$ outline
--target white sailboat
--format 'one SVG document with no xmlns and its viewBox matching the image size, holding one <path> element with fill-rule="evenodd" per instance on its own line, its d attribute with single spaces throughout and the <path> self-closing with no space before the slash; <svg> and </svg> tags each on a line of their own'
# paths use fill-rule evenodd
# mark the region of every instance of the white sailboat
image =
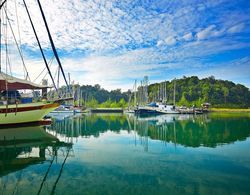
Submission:
<svg viewBox="0 0 250 195">
<path fill-rule="evenodd" d="M 25 68 L 27 77 L 24 79 L 17 78 L 7 73 L 7 67 L 5 74 L 2 69 L 3 60 L 1 60 L 4 52 L 0 52 L 0 126 L 9 125 L 25 123 L 32 123 L 41 121 L 47 114 L 58 107 L 62 101 L 62 99 L 57 100 L 53 101 L 49 101 L 46 99 L 48 86 L 44 85 L 39 85 L 34 83 L 29 80 L 27 69 Z M 7 34 L 2 33 L 2 28 L 7 32 L 8 28 L 10 29 L 24 66 L 24 61 L 20 49 L 21 45 L 19 45 L 15 37 L 11 24 L 10 19 L 7 15 L 7 11 L 6 0 L 4 1 L 0 1 L 1 16 L 0 25 L 1 38 L 0 39 L 0 49 L 5 49 L 5 54 L 6 68 L 8 63 L 9 67 L 10 65 L 8 53 Z M 34 102 L 34 99 L 31 98 L 25 101 L 21 94 L 20 96 L 19 90 L 42 90 L 43 101 L 38 101 Z M 40 2 L 37 0 L 48 35 L 54 55 L 58 63 L 65 80 L 67 86 L 68 86 L 62 67 L 51 36 Z M 25 1 L 23 0 L 24 6 L 27 12 L 30 22 L 43 58 L 49 74 L 53 82 L 55 88 L 56 88 L 55 83 L 52 76 L 38 37 L 27 7 Z M 4 45 L 2 42 L 2 39 L 6 41 Z M 5 22 L 3 25 L 3 19 Z"/>
</svg>

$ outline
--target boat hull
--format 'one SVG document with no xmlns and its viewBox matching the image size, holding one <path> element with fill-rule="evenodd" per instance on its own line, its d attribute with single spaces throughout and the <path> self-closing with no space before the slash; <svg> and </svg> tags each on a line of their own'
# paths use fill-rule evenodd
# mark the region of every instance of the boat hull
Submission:
<svg viewBox="0 0 250 195">
<path fill-rule="evenodd" d="M 157 111 L 157 110 L 154 109 L 140 108 L 135 110 L 135 114 L 144 115 L 144 114 L 149 115 L 147 114 L 158 115 L 163 113 Z"/>
<path fill-rule="evenodd" d="M 0 125 L 9 125 L 27 123 L 36 122 L 40 121 L 50 112 L 59 107 L 59 103 L 33 103 L 29 104 L 19 104 L 18 106 L 14 105 L 10 105 L 7 109 L 6 106 L 0 106 Z"/>
<path fill-rule="evenodd" d="M 153 115 L 169 114 L 180 114 L 180 112 L 176 110 L 170 110 L 172 109 L 167 110 L 161 109 L 157 107 L 142 107 L 140 108 L 139 108 L 135 110 L 135 114 L 144 115 L 142 114 Z"/>
</svg>

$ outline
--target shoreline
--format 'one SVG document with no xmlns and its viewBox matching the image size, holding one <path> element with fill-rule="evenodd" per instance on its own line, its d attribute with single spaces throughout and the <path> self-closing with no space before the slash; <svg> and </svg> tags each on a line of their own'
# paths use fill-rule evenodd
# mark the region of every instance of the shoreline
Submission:
<svg viewBox="0 0 250 195">
<path fill-rule="evenodd" d="M 250 113 L 250 108 L 245 109 L 241 108 L 211 108 L 210 111 L 213 112 L 243 112 Z"/>
</svg>

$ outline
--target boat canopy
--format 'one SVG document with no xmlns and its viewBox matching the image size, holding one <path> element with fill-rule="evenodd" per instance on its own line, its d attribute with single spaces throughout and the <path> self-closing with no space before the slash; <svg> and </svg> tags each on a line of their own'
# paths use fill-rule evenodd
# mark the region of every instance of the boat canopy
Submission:
<svg viewBox="0 0 250 195">
<path fill-rule="evenodd" d="M 0 91 L 5 90 L 13 90 L 30 89 L 43 89 L 50 88 L 52 87 L 37 84 L 30 81 L 24 79 L 20 79 L 6 74 L 2 72 L 0 72 Z M 6 86 L 6 80 L 7 82 L 7 89 Z"/>
</svg>

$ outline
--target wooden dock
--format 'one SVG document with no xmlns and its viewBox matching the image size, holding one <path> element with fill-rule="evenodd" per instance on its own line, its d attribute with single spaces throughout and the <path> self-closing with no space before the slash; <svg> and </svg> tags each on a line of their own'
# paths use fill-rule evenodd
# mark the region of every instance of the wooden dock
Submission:
<svg viewBox="0 0 250 195">
<path fill-rule="evenodd" d="M 89 110 L 91 111 L 89 112 L 94 113 L 123 113 L 123 109 L 121 108 L 93 108 Z"/>
</svg>

